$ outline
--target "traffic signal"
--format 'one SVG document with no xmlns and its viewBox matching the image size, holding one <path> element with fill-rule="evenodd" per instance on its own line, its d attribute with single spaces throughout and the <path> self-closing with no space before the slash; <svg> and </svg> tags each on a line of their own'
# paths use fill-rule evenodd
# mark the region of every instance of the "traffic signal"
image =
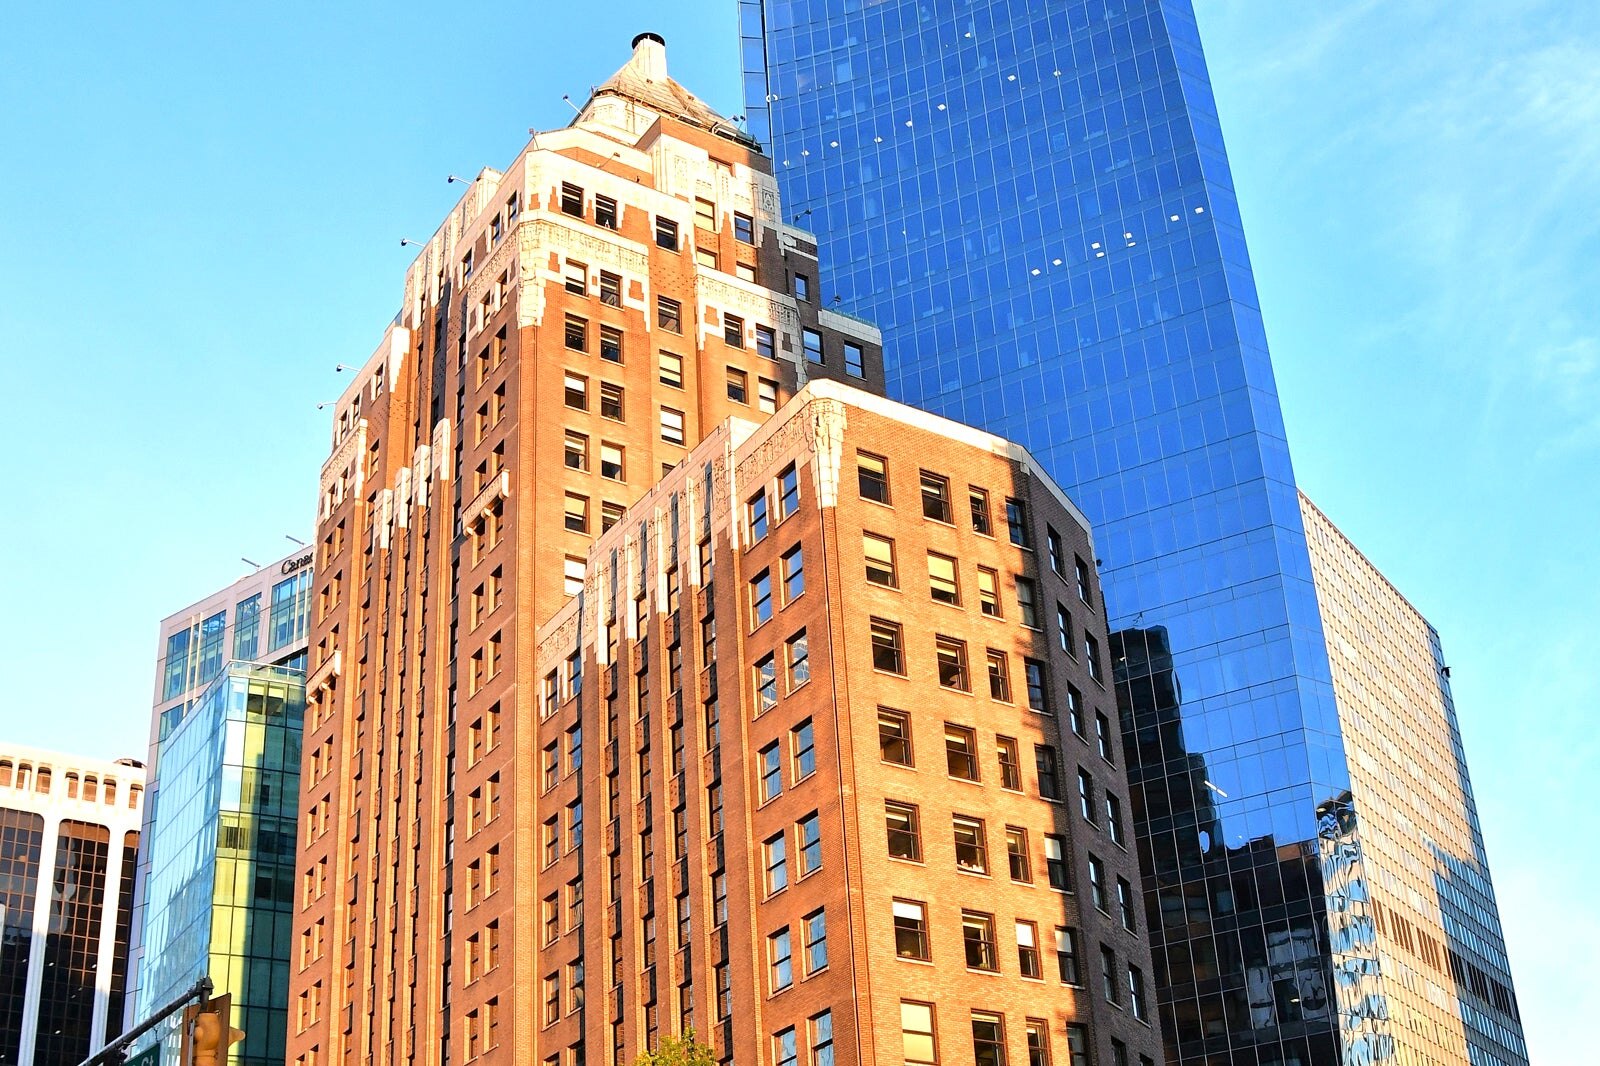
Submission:
<svg viewBox="0 0 1600 1066">
<path fill-rule="evenodd" d="M 182 1066 L 226 1066 L 229 1048 L 245 1037 L 244 1031 L 231 1027 L 231 994 L 224 995 L 184 1008 Z"/>
</svg>

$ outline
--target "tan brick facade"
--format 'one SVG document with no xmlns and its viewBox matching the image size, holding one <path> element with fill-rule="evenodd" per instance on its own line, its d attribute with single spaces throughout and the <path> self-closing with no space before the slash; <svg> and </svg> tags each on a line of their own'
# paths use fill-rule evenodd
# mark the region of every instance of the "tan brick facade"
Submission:
<svg viewBox="0 0 1600 1066">
<path fill-rule="evenodd" d="M 535 747 L 558 753 L 535 801 L 541 824 L 555 818 L 557 844 L 539 850 L 534 896 L 555 903 L 553 926 L 519 899 L 489 900 L 457 919 L 462 932 L 540 926 L 534 1039 L 515 1061 L 629 1063 L 660 1035 L 692 1028 L 725 1061 L 776 1066 L 802 1061 L 843 1065 L 915 1062 L 925 1049 L 941 1063 L 1138 1063 L 1158 1055 L 1150 964 L 1108 676 L 1103 609 L 1084 521 L 1020 447 L 873 396 L 816 383 L 760 428 L 735 421 L 716 432 L 595 545 L 585 591 L 540 631 L 538 670 L 543 694 Z M 866 533 L 892 543 L 893 575 L 866 563 Z M 1080 767 L 1092 780 L 1085 818 L 1077 791 Z M 1059 958 L 1057 930 L 1070 930 L 1076 956 Z M 581 839 L 565 832 L 577 803 L 584 813 Z M 874 628 L 897 634 L 897 652 L 874 642 Z M 1071 620 L 1070 638 L 1062 644 L 1057 608 Z M 572 737 L 582 736 L 581 766 L 571 762 Z M 941 663 L 938 642 L 966 657 Z M 583 994 L 565 983 L 582 964 Z M 944 509 L 922 489 L 945 486 Z M 584 911 L 573 915 L 570 895 L 580 886 Z M 993 607 L 980 574 L 995 574 Z M 1101 972 L 1108 953 L 1112 1003 Z"/>
<path fill-rule="evenodd" d="M 535 861 L 547 803 L 539 797 L 538 676 L 532 635 L 585 579 L 580 568 L 595 535 L 730 414 L 760 420 L 810 378 L 840 377 L 882 390 L 881 347 L 876 329 L 820 307 L 814 238 L 783 223 L 771 166 L 740 134 L 666 78 L 660 46 L 648 39 L 568 129 L 539 134 L 505 172 L 482 171 L 408 272 L 402 310 L 337 406 L 333 448 L 322 474 L 305 748 L 322 754 L 303 777 L 295 938 L 316 948 L 296 955 L 289 996 L 289 1063 L 528 1061 L 542 1042 L 535 1006 L 544 958 L 535 921 L 544 885 Z M 488 909 L 505 912 L 497 931 L 465 917 Z"/>
</svg>

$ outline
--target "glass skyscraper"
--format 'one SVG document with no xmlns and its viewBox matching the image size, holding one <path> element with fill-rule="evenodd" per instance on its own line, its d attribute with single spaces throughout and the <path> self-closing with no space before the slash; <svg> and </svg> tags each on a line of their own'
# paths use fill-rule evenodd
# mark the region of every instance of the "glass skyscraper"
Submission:
<svg viewBox="0 0 1600 1066">
<path fill-rule="evenodd" d="M 233 1024 L 246 1032 L 245 1040 L 230 1051 L 231 1066 L 267 1066 L 284 1062 L 305 680 L 302 670 L 236 661 L 226 665 L 159 743 L 161 785 L 148 839 L 149 869 L 145 886 L 137 1016 L 143 1018 L 208 974 L 219 993 L 232 993 Z M 174 1059 L 179 1038 L 177 1023 L 169 1021 L 144 1040 L 165 1040 Z"/>
<path fill-rule="evenodd" d="M 1024 443 L 1085 510 L 1096 530 L 1117 665 L 1114 694 L 1122 715 L 1170 1061 L 1323 1064 L 1396 1060 L 1395 1026 L 1383 988 L 1357 818 L 1297 493 L 1242 228 L 1190 0 L 739 0 L 748 130 L 772 151 L 790 222 L 815 231 L 831 288 L 817 295 L 825 305 L 868 317 L 883 329 L 890 395 Z"/>
</svg>

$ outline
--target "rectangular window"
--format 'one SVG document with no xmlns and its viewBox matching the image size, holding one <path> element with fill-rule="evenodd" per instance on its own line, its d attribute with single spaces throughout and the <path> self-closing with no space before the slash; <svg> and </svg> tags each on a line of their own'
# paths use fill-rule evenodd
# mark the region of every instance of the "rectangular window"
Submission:
<svg viewBox="0 0 1600 1066">
<path fill-rule="evenodd" d="M 623 516 L 625 510 L 621 504 L 603 500 L 601 507 L 601 532 L 608 531 L 620 521 Z"/>
<path fill-rule="evenodd" d="M 974 532 L 984 536 L 992 536 L 992 525 L 990 513 L 990 505 L 988 491 L 975 486 L 969 486 L 969 505 L 972 524 Z"/>
<path fill-rule="evenodd" d="M 793 980 L 790 933 L 788 926 L 768 937 L 769 984 L 769 991 L 775 993 L 792 986 Z"/>
<path fill-rule="evenodd" d="M 904 674 L 904 667 L 901 626 L 897 623 L 879 618 L 871 618 L 870 631 L 874 669 L 895 674 Z"/>
<path fill-rule="evenodd" d="M 962 871 L 982 873 L 988 872 L 985 826 L 983 820 L 959 815 L 953 817 L 953 834 L 957 868 Z"/>
<path fill-rule="evenodd" d="M 804 877 L 820 868 L 822 863 L 820 820 L 817 812 L 813 812 L 797 822 L 797 832 L 799 847 L 798 858 L 799 876 Z"/>
<path fill-rule="evenodd" d="M 1002 788 L 1013 791 L 1022 791 L 1019 746 L 1014 738 L 1003 736 L 996 736 L 998 762 L 1000 770 L 1000 783 Z"/>
<path fill-rule="evenodd" d="M 825 1010 L 809 1019 L 808 1025 L 811 1059 L 809 1066 L 834 1066 L 833 1031 L 830 1011 Z"/>
<path fill-rule="evenodd" d="M 1081 738 L 1085 736 L 1082 700 L 1081 692 L 1074 686 L 1069 684 L 1067 688 L 1067 701 L 1069 725 L 1073 733 Z"/>
<path fill-rule="evenodd" d="M 1109 946 L 1101 945 L 1100 951 L 1102 984 L 1104 997 L 1110 1004 L 1121 1004 L 1121 992 L 1114 951 Z"/>
<path fill-rule="evenodd" d="M 921 902 L 897 899 L 892 902 L 892 915 L 897 958 L 928 961 L 930 957 L 925 904 Z"/>
<path fill-rule="evenodd" d="M 880 707 L 878 717 L 881 761 L 906 766 L 913 766 L 913 751 L 909 716 L 902 712 Z"/>
<path fill-rule="evenodd" d="M 970 691 L 970 685 L 965 642 L 938 635 L 936 639 L 936 655 L 940 686 L 961 691 Z"/>
<path fill-rule="evenodd" d="M 803 941 L 803 956 L 807 977 L 823 970 L 828 966 L 825 911 L 820 909 L 807 915 L 802 919 Z"/>
<path fill-rule="evenodd" d="M 1065 577 L 1064 564 L 1064 546 L 1060 533 L 1047 523 L 1046 528 L 1049 564 L 1053 572 L 1060 576 Z"/>
<path fill-rule="evenodd" d="M 1094 783 L 1092 775 L 1087 772 L 1080 767 L 1077 771 L 1077 786 L 1080 799 L 1080 811 L 1084 819 L 1092 824 L 1097 824 L 1094 797 Z"/>
<path fill-rule="evenodd" d="M 768 653 L 757 662 L 754 668 L 756 705 L 756 712 L 758 716 L 774 709 L 778 703 L 776 660 L 773 653 Z"/>
<path fill-rule="evenodd" d="M 589 526 L 589 499 L 579 494 L 568 492 L 564 494 L 564 525 L 567 530 L 579 533 L 587 533 Z"/>
<path fill-rule="evenodd" d="M 1021 623 L 1025 626 L 1031 628 L 1040 628 L 1036 599 L 1036 588 L 1034 580 L 1018 576 L 1015 580 L 1015 585 Z"/>
<path fill-rule="evenodd" d="M 927 471 L 920 471 L 920 489 L 922 500 L 923 513 L 926 518 L 946 523 L 951 522 L 951 509 L 949 495 L 949 483 L 947 478 Z"/>
<path fill-rule="evenodd" d="M 928 552 L 928 572 L 931 598 L 935 601 L 952 605 L 959 605 L 960 601 L 956 559 L 934 552 Z"/>
<path fill-rule="evenodd" d="M 566 431 L 564 438 L 564 464 L 567 468 L 586 472 L 588 468 L 588 436 L 570 431 Z"/>
<path fill-rule="evenodd" d="M 623 351 L 623 334 L 621 330 L 610 326 L 602 326 L 599 331 L 600 341 L 600 356 L 605 361 L 620 365 L 624 362 Z"/>
<path fill-rule="evenodd" d="M 990 648 L 986 654 L 990 696 L 997 701 L 1009 703 L 1011 698 L 1008 657 L 1005 652 Z"/>
<path fill-rule="evenodd" d="M 1106 827 L 1108 835 L 1112 842 L 1120 846 L 1125 846 L 1120 799 L 1108 791 L 1103 793 L 1106 818 Z"/>
<path fill-rule="evenodd" d="M 846 341 L 843 345 L 844 364 L 847 375 L 859 378 L 864 377 L 864 349 L 860 344 Z"/>
<path fill-rule="evenodd" d="M 601 271 L 599 275 L 599 297 L 602 304 L 614 307 L 620 307 L 622 300 L 622 281 L 619 275 L 606 271 Z"/>
<path fill-rule="evenodd" d="M 1142 972 L 1137 966 L 1129 965 L 1127 969 L 1127 977 L 1130 1009 L 1135 1018 L 1142 1021 L 1147 1021 L 1147 1003 Z"/>
<path fill-rule="evenodd" d="M 1002 1016 L 994 1013 L 974 1011 L 971 1017 L 971 1025 L 974 1055 L 974 1066 L 1007 1066 L 1005 1039 Z"/>
<path fill-rule="evenodd" d="M 1025 978 L 1042 979 L 1042 968 L 1035 923 L 1019 920 L 1015 924 L 1015 932 L 1019 963 L 1019 973 Z"/>
<path fill-rule="evenodd" d="M 1070 613 L 1058 600 L 1056 607 L 1058 638 L 1061 650 L 1076 658 L 1074 645 L 1072 622 Z"/>
<path fill-rule="evenodd" d="M 887 461 L 884 457 L 864 452 L 857 452 L 859 494 L 861 498 L 884 504 L 890 503 Z"/>
<path fill-rule="evenodd" d="M 740 404 L 748 404 L 748 376 L 745 371 L 728 366 L 726 381 L 726 395 L 730 401 Z"/>
<path fill-rule="evenodd" d="M 765 358 L 772 359 L 776 358 L 776 334 L 772 327 L 757 325 L 755 329 L 756 347 L 758 354 Z"/>
<path fill-rule="evenodd" d="M 1116 891 L 1119 919 L 1124 928 L 1131 932 L 1137 932 L 1137 926 L 1134 891 L 1131 884 L 1126 878 L 1118 877 L 1116 881 Z"/>
<path fill-rule="evenodd" d="M 977 782 L 980 778 L 976 747 L 976 734 L 971 728 L 945 723 L 945 739 L 947 759 L 947 772 L 950 777 Z"/>
<path fill-rule="evenodd" d="M 934 1006 L 930 1003 L 901 1000 L 902 1044 L 903 1058 L 908 1063 L 933 1064 L 938 1062 L 934 1020 Z"/>
<path fill-rule="evenodd" d="M 778 382 L 764 378 L 758 378 L 758 407 L 761 412 L 769 414 L 777 412 Z"/>
<path fill-rule="evenodd" d="M 893 541 L 875 534 L 863 532 L 863 549 L 866 578 L 868 582 L 889 587 L 897 587 L 897 579 Z"/>
<path fill-rule="evenodd" d="M 658 327 L 672 333 L 682 334 L 681 305 L 679 301 L 663 296 L 657 296 L 657 317 Z"/>
<path fill-rule="evenodd" d="M 732 315 L 723 314 L 724 340 L 729 347 L 741 350 L 744 346 L 744 319 Z"/>
<path fill-rule="evenodd" d="M 1045 665 L 1041 660 L 1025 659 L 1024 664 L 1028 698 L 1028 705 L 1031 710 L 1045 714 L 1051 714 L 1048 699 L 1048 691 L 1046 679 Z"/>
<path fill-rule="evenodd" d="M 615 199 L 597 194 L 594 198 L 594 205 L 595 221 L 597 225 L 614 230 L 618 229 L 618 216 L 617 203 Z"/>
<path fill-rule="evenodd" d="M 1070 1061 L 1069 1066 L 1090 1066 L 1090 1051 L 1088 1029 L 1087 1025 L 1080 1023 L 1069 1023 L 1066 1028 Z"/>
<path fill-rule="evenodd" d="M 600 400 L 599 409 L 601 417 L 617 421 L 624 420 L 624 390 L 623 386 L 607 382 L 602 382 L 599 387 Z"/>
<path fill-rule="evenodd" d="M 749 582 L 749 596 L 753 630 L 772 618 L 772 597 L 770 572 L 764 570 Z"/>
<path fill-rule="evenodd" d="M 786 834 L 780 833 L 764 841 L 763 854 L 766 892 L 770 895 L 787 887 Z"/>
<path fill-rule="evenodd" d="M 1108 717 L 1104 713 L 1096 712 L 1095 719 L 1096 747 L 1101 757 L 1110 764 L 1115 762 L 1114 753 L 1115 749 Z"/>
<path fill-rule="evenodd" d="M 918 862 L 922 861 L 920 842 L 920 821 L 918 808 L 909 804 L 885 800 L 885 812 L 888 854 L 895 858 Z"/>
<path fill-rule="evenodd" d="M 811 719 L 807 719 L 790 730 L 794 780 L 799 781 L 810 776 L 817 768 L 814 729 Z"/>
<path fill-rule="evenodd" d="M 655 227 L 655 238 L 657 246 L 664 249 L 675 251 L 679 250 L 679 229 L 677 221 L 657 215 Z"/>
<path fill-rule="evenodd" d="M 741 243 L 753 245 L 755 243 L 754 236 L 754 221 L 751 216 L 737 212 L 733 214 L 735 239 Z"/>
<path fill-rule="evenodd" d="M 715 231 L 717 227 L 717 216 L 716 205 L 711 201 L 697 197 L 695 201 L 695 224 L 699 228 Z"/>
<path fill-rule="evenodd" d="M 1103 860 L 1091 854 L 1087 861 L 1091 900 L 1094 906 L 1101 911 L 1109 914 L 1108 892 L 1106 882 L 1106 874 Z"/>
<path fill-rule="evenodd" d="M 587 296 L 588 273 L 586 265 L 577 261 L 569 260 L 565 262 L 563 275 L 565 292 L 581 296 Z M 571 321 L 571 315 L 567 320 Z M 575 346 L 569 343 L 569 347 Z"/>
<path fill-rule="evenodd" d="M 1069 871 L 1065 856 L 1065 837 L 1053 834 L 1047 834 L 1044 839 L 1048 883 L 1051 888 L 1063 891 L 1071 891 Z"/>
<path fill-rule="evenodd" d="M 764 489 L 748 499 L 746 506 L 747 527 L 752 545 L 765 538 L 768 528 L 768 507 L 766 493 Z"/>
<path fill-rule="evenodd" d="M 781 753 L 779 745 L 775 742 L 768 745 L 759 752 L 760 785 L 759 790 L 760 802 L 764 804 L 782 794 Z"/>
<path fill-rule="evenodd" d="M 1081 601 L 1088 605 L 1092 606 L 1092 589 L 1089 565 L 1080 557 L 1074 556 L 1074 562 L 1076 591 Z"/>
<path fill-rule="evenodd" d="M 793 691 L 808 681 L 810 676 L 809 670 L 808 644 L 806 630 L 802 630 L 787 640 L 785 649 L 789 691 Z"/>
<path fill-rule="evenodd" d="M 778 475 L 777 520 L 782 521 L 798 509 L 800 494 L 796 464 L 790 464 Z"/>
<path fill-rule="evenodd" d="M 991 914 L 969 911 L 962 911 L 962 931 L 966 964 L 969 969 L 986 970 L 992 971 L 998 969 L 996 952 L 994 920 Z"/>
<path fill-rule="evenodd" d="M 584 212 L 584 189 L 573 184 L 564 181 L 561 185 L 560 200 L 560 208 L 562 212 L 569 215 L 581 217 Z"/>
<path fill-rule="evenodd" d="M 586 574 L 586 561 L 581 558 L 568 556 L 564 561 L 564 593 L 568 596 L 574 596 L 582 592 Z"/>
<path fill-rule="evenodd" d="M 1092 635 L 1086 633 L 1084 641 L 1085 656 L 1089 673 L 1092 679 L 1103 684 L 1104 680 L 1098 640 Z"/>
<path fill-rule="evenodd" d="M 807 274 L 795 273 L 793 279 L 794 297 L 800 301 L 810 301 L 810 280 Z"/>
<path fill-rule="evenodd" d="M 660 438 L 665 443 L 680 446 L 685 445 L 685 417 L 683 412 L 672 408 L 662 407 L 659 412 L 660 424 Z"/>
<path fill-rule="evenodd" d="M 567 407 L 577 410 L 588 411 L 588 379 L 584 377 L 567 372 L 564 376 L 564 402 Z"/>
<path fill-rule="evenodd" d="M 1040 1019 L 1028 1019 L 1025 1024 L 1025 1039 L 1028 1056 L 1028 1066 L 1051 1066 L 1048 1023 Z"/>
<path fill-rule="evenodd" d="M 611 480 L 624 480 L 624 450 L 621 446 L 602 441 L 600 449 L 600 472 L 602 477 Z"/>
<path fill-rule="evenodd" d="M 1056 749 L 1046 744 L 1034 744 L 1034 769 L 1038 774 L 1038 793 L 1047 799 L 1061 799 L 1061 780 L 1056 769 Z"/>
<path fill-rule="evenodd" d="M 1075 928 L 1057 927 L 1055 931 L 1059 979 L 1065 984 L 1075 986 L 1081 985 L 1081 977 L 1079 963 L 1078 934 Z"/>
<path fill-rule="evenodd" d="M 810 362 L 821 364 L 825 363 L 822 334 L 818 331 L 808 328 L 802 328 L 803 349 L 806 359 Z"/>
<path fill-rule="evenodd" d="M 990 568 L 979 566 L 978 571 L 978 588 L 980 609 L 982 614 L 989 617 L 1000 618 L 1002 614 L 998 593 L 998 573 Z"/>
<path fill-rule="evenodd" d="M 803 552 L 800 545 L 796 545 L 780 557 L 780 575 L 786 604 L 803 594 L 805 588 Z"/>
<path fill-rule="evenodd" d="M 1006 502 L 1006 514 L 1009 534 L 1011 542 L 1020 547 L 1031 550 L 1033 545 L 1026 503 L 1020 500 L 1008 498 Z"/>
<path fill-rule="evenodd" d="M 1006 841 L 1009 874 L 1012 880 L 1022 883 L 1032 883 L 1031 868 L 1027 832 L 1025 828 L 1009 826 L 1006 829 Z"/>
</svg>

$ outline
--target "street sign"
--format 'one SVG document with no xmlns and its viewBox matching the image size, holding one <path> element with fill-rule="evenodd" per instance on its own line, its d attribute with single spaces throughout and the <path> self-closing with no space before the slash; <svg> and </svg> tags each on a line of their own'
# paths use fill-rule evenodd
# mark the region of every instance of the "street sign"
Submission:
<svg viewBox="0 0 1600 1066">
<path fill-rule="evenodd" d="M 133 1054 L 125 1060 L 124 1066 L 161 1066 L 161 1047 L 158 1043 Z"/>
</svg>

